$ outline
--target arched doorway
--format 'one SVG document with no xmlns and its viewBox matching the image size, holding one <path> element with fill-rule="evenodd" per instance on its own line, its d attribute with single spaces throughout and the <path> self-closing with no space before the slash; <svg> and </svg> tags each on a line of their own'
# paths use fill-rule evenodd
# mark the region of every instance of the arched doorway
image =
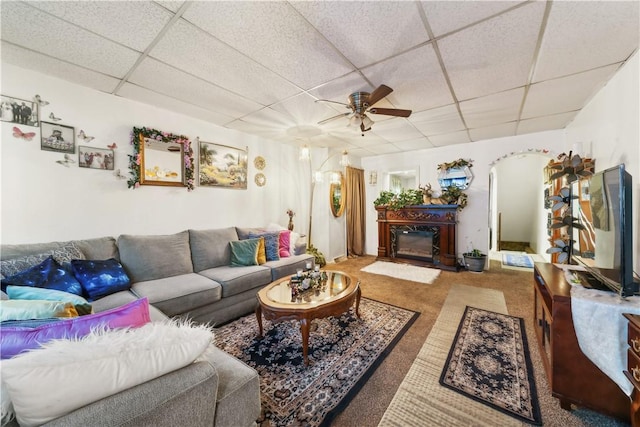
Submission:
<svg viewBox="0 0 640 427">
<path fill-rule="evenodd" d="M 545 197 L 544 168 L 554 156 L 546 150 L 531 150 L 526 152 L 515 153 L 505 156 L 493 164 L 490 170 L 489 183 L 489 236 L 490 258 L 497 260 L 502 260 L 502 253 L 511 252 L 537 254 L 534 259 L 538 261 L 548 260 L 548 256 L 545 252 L 549 246 L 547 232 L 547 223 L 549 210 L 545 209 Z"/>
</svg>

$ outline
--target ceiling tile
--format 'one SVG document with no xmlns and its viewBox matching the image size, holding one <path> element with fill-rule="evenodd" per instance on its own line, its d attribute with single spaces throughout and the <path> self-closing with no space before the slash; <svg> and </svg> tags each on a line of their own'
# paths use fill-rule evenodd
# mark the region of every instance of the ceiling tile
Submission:
<svg viewBox="0 0 640 427">
<path fill-rule="evenodd" d="M 385 144 L 388 144 L 389 142 L 383 138 L 371 132 L 367 132 L 364 136 L 360 136 L 351 140 L 351 143 L 355 146 L 363 148 Z"/>
<path fill-rule="evenodd" d="M 431 136 L 430 135 L 429 139 L 433 145 L 437 147 L 449 145 L 466 143 L 470 142 L 469 138 L 466 131 L 460 131 L 446 134 Z"/>
<path fill-rule="evenodd" d="M 121 80 L 65 62 L 52 57 L 21 48 L 3 41 L 1 44 L 2 62 L 10 63 L 27 69 L 35 67 L 38 70 L 46 70 L 49 75 L 104 92 L 112 93 Z"/>
<path fill-rule="evenodd" d="M 389 120 L 381 123 L 377 123 L 372 126 L 372 132 L 390 142 L 393 142 L 419 138 L 424 136 L 410 123 L 404 119 L 398 118 L 399 119 Z"/>
<path fill-rule="evenodd" d="M 498 138 L 510 136 L 515 136 L 516 132 L 517 122 L 514 122 L 508 123 L 504 123 L 496 125 L 478 128 L 469 130 L 472 141 L 478 141 L 488 139 Z"/>
<path fill-rule="evenodd" d="M 131 82 L 149 89 L 172 97 L 176 99 L 234 117 L 241 116 L 262 108 L 262 106 L 195 77 L 150 58 L 145 58 L 130 77 Z"/>
<path fill-rule="evenodd" d="M 446 106 L 432 109 L 412 114 L 408 119 L 420 131 L 427 136 L 448 133 L 452 131 L 466 129 L 455 104 L 451 104 Z"/>
<path fill-rule="evenodd" d="M 453 101 L 444 76 L 432 46 L 427 45 L 366 68 L 361 71 L 374 85 L 384 84 L 403 94 L 401 98 L 395 97 L 393 92 L 386 98 L 397 108 L 408 109 L 419 111 L 453 103 Z"/>
<path fill-rule="evenodd" d="M 565 77 L 546 81 L 532 85 L 527 95 L 522 115 L 523 119 L 558 113 L 573 111 L 581 109 L 594 93 L 598 91 L 615 72 L 619 66 L 617 64 Z"/>
<path fill-rule="evenodd" d="M 183 17 L 244 54 L 250 56 L 263 65 L 304 89 L 308 89 L 353 71 L 353 67 L 292 7 L 287 2 L 270 2 L 251 1 L 219 2 L 194 2 Z"/>
<path fill-rule="evenodd" d="M 21 2 L 2 2 L 2 39 L 23 47 L 106 74 L 116 77 L 123 77 L 139 57 L 139 53 L 55 17 Z M 64 34 L 64 42 L 60 43 L 58 38 L 51 36 L 55 34 Z"/>
<path fill-rule="evenodd" d="M 388 1 L 370 2 L 337 2 L 331 1 L 323 2 L 297 1 L 291 3 L 300 13 L 354 64 L 359 68 L 384 59 L 425 42 L 429 39 L 414 2 L 392 2 Z M 363 29 L 366 29 L 366 36 L 363 37 Z"/>
<path fill-rule="evenodd" d="M 391 144 L 381 144 L 383 145 L 378 145 L 367 147 L 366 149 L 372 153 L 376 155 L 388 154 L 397 153 L 401 151 L 401 150 Z"/>
<path fill-rule="evenodd" d="M 638 47 L 640 30 L 640 1 L 557 1 L 552 4 L 549 18 L 542 43 L 533 81 L 537 82 L 623 61 Z"/>
<path fill-rule="evenodd" d="M 361 91 L 370 92 L 376 88 L 370 85 L 360 73 L 356 72 L 352 72 L 344 76 L 339 77 L 331 81 L 321 85 L 309 91 L 309 94 L 320 99 L 324 99 L 344 103 L 348 103 L 348 96 L 352 93 Z M 336 104 L 334 107 L 341 111 L 344 107 Z"/>
<path fill-rule="evenodd" d="M 328 103 L 319 102 L 315 102 L 315 98 L 303 92 L 302 94 L 292 97 L 271 106 L 275 110 L 292 117 L 294 123 L 298 125 L 305 125 L 316 126 L 321 129 L 327 129 L 336 124 L 340 126 L 346 126 L 347 119 L 339 119 L 334 123 L 327 123 L 326 126 L 318 125 L 318 122 L 338 114 L 334 109 L 330 107 Z M 351 111 L 344 109 L 340 113 L 347 113 Z"/>
<path fill-rule="evenodd" d="M 466 124 L 470 128 L 479 128 L 514 121 L 518 119 L 523 96 L 524 94 L 524 88 L 519 88 L 465 101 L 460 103 L 460 108 Z"/>
<path fill-rule="evenodd" d="M 185 1 L 161 1 L 157 0 L 153 2 L 173 12 L 177 12 L 184 2 Z"/>
<path fill-rule="evenodd" d="M 439 40 L 438 42 L 446 70 L 450 77 L 455 94 L 459 100 L 465 100 L 526 85 L 533 60 L 533 56 L 544 10 L 544 2 L 533 2 L 524 6 Z"/>
<path fill-rule="evenodd" d="M 564 129 L 573 119 L 577 113 L 575 110 L 574 112 L 570 112 L 558 114 L 539 117 L 531 119 L 521 120 L 518 125 L 517 132 L 518 135 L 557 129 Z"/>
<path fill-rule="evenodd" d="M 396 142 L 392 143 L 398 148 L 403 151 L 411 151 L 432 148 L 435 146 L 425 137 L 409 140 Z"/>
<path fill-rule="evenodd" d="M 299 89 L 281 77 L 240 53 L 184 20 L 179 20 L 150 52 L 151 56 L 182 70 L 234 92 L 261 104 L 268 105 L 299 92 Z"/>
<path fill-rule="evenodd" d="M 29 4 L 69 22 L 73 22 L 85 29 L 141 52 L 154 40 L 174 14 L 152 2 L 141 1 L 38 1 Z"/>
<path fill-rule="evenodd" d="M 222 126 L 230 121 L 231 117 L 227 116 L 177 100 L 171 97 L 163 95 L 130 83 L 125 83 L 121 88 L 117 94 L 121 97 L 137 101 L 160 108 L 166 109 L 172 111 L 180 110 L 180 114 L 188 115 L 190 117 L 196 118 Z"/>
<path fill-rule="evenodd" d="M 513 6 L 518 2 L 512 1 L 422 1 L 421 3 L 426 15 L 430 26 L 435 36 L 439 36 L 445 34 L 489 17 L 495 14 L 500 13 Z"/>
</svg>

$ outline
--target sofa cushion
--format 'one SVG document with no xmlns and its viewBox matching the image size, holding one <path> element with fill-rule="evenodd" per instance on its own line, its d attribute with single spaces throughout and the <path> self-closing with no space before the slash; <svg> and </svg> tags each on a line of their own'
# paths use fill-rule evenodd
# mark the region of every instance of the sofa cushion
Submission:
<svg viewBox="0 0 640 427">
<path fill-rule="evenodd" d="M 207 349 L 213 338 L 211 330 L 204 326 L 194 326 L 183 324 L 151 323 L 137 329 L 97 330 L 80 340 L 55 340 L 38 349 L 15 358 L 3 361 L 2 374 L 16 413 L 17 421 L 22 425 L 39 425 L 60 417 L 88 404 L 143 383 L 192 363 Z M 83 385 L 81 387 L 63 387 L 69 384 Z"/>
<path fill-rule="evenodd" d="M 238 240 L 238 236 L 235 227 L 206 230 L 189 230 L 189 235 L 191 251 L 191 255 L 193 263 L 193 271 L 197 272 L 214 267 L 230 264 L 231 254 L 229 242 Z"/>
<path fill-rule="evenodd" d="M 120 261 L 125 268 L 132 282 L 140 282 L 176 276 L 184 274 L 193 273 L 193 268 L 189 243 L 189 235 L 188 230 L 170 235 L 154 235 L 150 236 L 134 235 L 119 235 L 117 242 L 120 254 Z"/>
<path fill-rule="evenodd" d="M 222 297 L 225 298 L 254 288 L 261 287 L 271 282 L 271 273 L 270 269 L 264 266 L 252 266 L 240 267 L 224 266 L 202 271 L 197 273 L 221 284 L 222 288 Z"/>
<path fill-rule="evenodd" d="M 64 317 L 66 318 L 79 316 L 72 302 L 56 301 L 32 300 L 9 300 L 0 301 L 0 322 L 21 320 L 42 319 Z"/>
<path fill-rule="evenodd" d="M 255 235 L 263 233 L 267 231 L 267 229 L 254 227 L 255 228 L 241 227 L 235 227 L 238 238 L 238 239 L 242 240 L 250 238 L 250 234 L 254 234 Z"/>
<path fill-rule="evenodd" d="M 254 239 L 250 239 L 234 241 L 229 242 L 231 250 L 231 266 L 237 267 L 258 265 L 258 252 L 261 238 L 256 238 Z"/>
<path fill-rule="evenodd" d="M 76 279 L 71 272 L 64 268 L 50 255 L 43 261 L 39 264 L 13 275 L 2 279 L 1 286 L 4 291 L 8 285 L 23 286 L 30 286 L 50 289 L 54 289 L 79 295 L 83 295 L 83 290 L 81 285 Z"/>
<path fill-rule="evenodd" d="M 85 259 L 102 260 L 113 258 L 119 260 L 119 252 L 116 243 L 116 239 L 110 236 L 83 240 L 76 240 L 72 242 L 81 250 Z"/>
<path fill-rule="evenodd" d="M 148 298 L 150 303 L 169 316 L 173 316 L 181 314 L 198 307 L 216 302 L 222 297 L 222 289 L 220 284 L 208 278 L 196 273 L 188 274 L 141 282 L 134 283 L 131 290 L 137 295 Z"/>
<path fill-rule="evenodd" d="M 259 416 L 261 408 L 259 378 L 258 373 L 252 368 L 221 350 L 214 347 L 203 356 L 215 367 L 218 374 L 218 385 L 215 426 L 245 426 L 252 425 Z"/>
<path fill-rule="evenodd" d="M 75 260 L 71 261 L 71 266 L 75 277 L 81 284 L 84 291 L 89 296 L 90 300 L 95 300 L 110 294 L 129 289 L 130 287 L 130 280 L 120 263 L 114 258 L 106 260 Z"/>
<path fill-rule="evenodd" d="M 9 298 L 17 300 L 33 300 L 48 301 L 69 302 L 73 304 L 79 315 L 92 314 L 92 305 L 81 296 L 74 294 L 57 290 L 24 286 L 11 286 L 6 287 L 7 294 Z"/>
<path fill-rule="evenodd" d="M 307 254 L 295 255 L 274 261 L 270 261 L 264 264 L 264 266 L 269 267 L 272 275 L 271 280 L 274 281 L 286 276 L 289 276 L 295 274 L 297 269 L 300 268 L 305 269 L 307 260 L 313 262 L 314 256 Z"/>
<path fill-rule="evenodd" d="M 8 277 L 16 274 L 41 263 L 50 256 L 60 264 L 67 263 L 74 259 L 85 259 L 84 255 L 73 241 L 65 244 L 54 244 L 42 245 L 36 244 L 23 246 L 37 250 L 48 247 L 49 249 L 39 252 L 31 252 L 25 248 L 23 253 L 19 248 L 24 245 L 2 245 L 3 256 L 5 257 L 4 251 L 6 250 L 15 254 L 21 254 L 9 259 L 5 259 L 0 262 L 0 272 L 3 276 Z"/>
<path fill-rule="evenodd" d="M 82 337 L 90 333 L 93 328 L 106 328 L 111 329 L 142 326 L 150 321 L 149 306 L 147 299 L 142 299 L 134 301 L 122 306 L 96 314 L 72 318 L 40 325 L 36 323 L 30 327 L 23 324 L 4 324 L 0 329 L 0 335 L 3 359 L 12 357 L 23 351 L 38 348 L 46 342 L 56 339 Z"/>
</svg>

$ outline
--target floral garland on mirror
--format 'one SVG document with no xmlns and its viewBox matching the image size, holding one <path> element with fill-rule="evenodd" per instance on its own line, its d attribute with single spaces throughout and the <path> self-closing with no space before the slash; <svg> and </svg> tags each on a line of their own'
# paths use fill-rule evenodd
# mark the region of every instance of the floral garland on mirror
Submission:
<svg viewBox="0 0 640 427">
<path fill-rule="evenodd" d="M 451 162 L 446 162 L 438 165 L 438 170 L 446 170 L 444 171 L 454 168 L 462 168 L 466 166 L 471 167 L 473 166 L 472 161 L 471 159 L 468 160 L 460 158 Z"/>
<path fill-rule="evenodd" d="M 190 140 L 185 135 L 178 135 L 144 127 L 140 128 L 134 127 L 131 133 L 131 144 L 134 150 L 134 154 L 128 155 L 129 159 L 129 166 L 131 178 L 127 182 L 129 188 L 138 188 L 140 185 L 141 162 L 140 149 L 140 137 L 152 139 L 166 143 L 176 143 L 183 144 L 185 173 L 185 185 L 188 191 L 192 191 L 195 187 L 194 182 L 195 167 L 193 156 L 193 151 Z"/>
</svg>

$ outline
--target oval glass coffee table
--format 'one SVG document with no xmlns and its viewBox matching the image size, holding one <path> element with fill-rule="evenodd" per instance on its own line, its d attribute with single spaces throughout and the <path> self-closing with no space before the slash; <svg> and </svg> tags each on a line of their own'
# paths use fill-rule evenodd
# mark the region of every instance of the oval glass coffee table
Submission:
<svg viewBox="0 0 640 427">
<path fill-rule="evenodd" d="M 298 320 L 300 324 L 304 362 L 308 367 L 308 344 L 311 321 L 314 319 L 340 315 L 348 310 L 355 301 L 355 312 L 359 319 L 359 306 L 361 295 L 360 282 L 345 273 L 337 271 L 326 271 L 327 280 L 315 289 L 304 290 L 293 296 L 289 277 L 274 282 L 259 291 L 257 295 L 258 302 L 255 311 L 259 327 L 259 338 L 263 336 L 262 315 L 267 320 L 275 321 Z"/>
</svg>

